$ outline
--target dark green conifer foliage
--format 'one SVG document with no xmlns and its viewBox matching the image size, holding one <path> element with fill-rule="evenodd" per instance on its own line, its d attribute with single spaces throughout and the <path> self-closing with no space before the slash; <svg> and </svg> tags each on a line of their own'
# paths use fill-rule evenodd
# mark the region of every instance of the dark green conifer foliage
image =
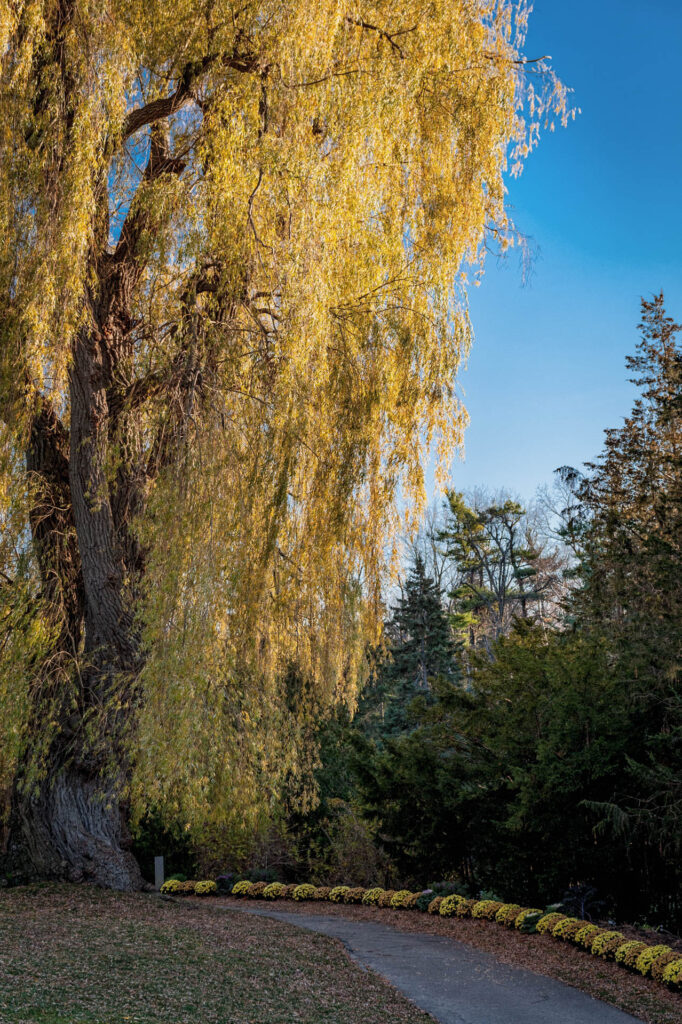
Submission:
<svg viewBox="0 0 682 1024">
<path fill-rule="evenodd" d="M 581 629 L 601 634 L 609 645 L 612 669 L 629 712 L 630 729 L 624 740 L 627 768 L 610 801 L 594 805 L 602 831 L 619 834 L 635 853 L 642 866 L 641 884 L 667 896 L 660 911 L 670 918 L 682 919 L 679 870 L 675 866 L 682 852 L 682 484 L 682 354 L 675 338 L 682 327 L 666 315 L 662 293 L 642 303 L 641 337 L 636 354 L 626 362 L 641 393 L 622 427 L 607 431 L 603 455 L 588 466 L 589 474 L 575 482 L 582 525 L 580 570 L 582 586 L 575 594 L 574 616 Z"/>
<path fill-rule="evenodd" d="M 351 737 L 354 751 L 353 765 L 357 780 L 358 793 L 367 816 L 380 823 L 379 834 L 383 846 L 405 884 L 413 887 L 425 885 L 429 879 L 448 877 L 455 871 L 464 884 L 473 881 L 470 853 L 472 846 L 471 824 L 475 819 L 480 796 L 475 775 L 477 766 L 471 755 L 470 745 L 460 728 L 463 720 L 462 709 L 470 706 L 470 697 L 461 686 L 440 676 L 434 679 L 431 697 L 419 696 L 413 700 L 410 709 L 410 730 L 386 737 L 383 744 L 377 745 L 358 732 Z"/>
<path fill-rule="evenodd" d="M 423 558 L 417 554 L 405 582 L 401 596 L 392 608 L 392 615 L 386 626 L 386 652 L 377 668 L 375 677 L 365 693 L 359 707 L 358 724 L 368 735 L 381 739 L 403 732 L 410 727 L 409 705 L 419 694 L 430 700 L 433 681 L 437 676 L 454 683 L 460 678 L 457 656 L 458 645 L 453 636 L 448 617 L 443 607 L 442 596 L 433 579 L 427 575 Z"/>
</svg>

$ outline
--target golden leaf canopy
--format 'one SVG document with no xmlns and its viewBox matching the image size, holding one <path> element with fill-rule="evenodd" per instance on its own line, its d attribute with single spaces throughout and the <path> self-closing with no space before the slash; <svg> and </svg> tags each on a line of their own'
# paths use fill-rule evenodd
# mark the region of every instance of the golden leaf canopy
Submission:
<svg viewBox="0 0 682 1024">
<path fill-rule="evenodd" d="M 134 428 L 110 429 L 106 479 L 145 464 L 144 496 L 131 511 L 131 526 L 146 552 L 144 577 L 128 580 L 146 656 L 134 693 L 135 798 L 169 807 L 186 821 L 217 820 L 240 802 L 250 806 L 295 767 L 308 708 L 353 699 L 368 639 L 376 634 L 381 588 L 403 520 L 414 523 L 422 506 L 425 462 L 435 449 L 442 471 L 461 442 L 466 416 L 457 394 L 457 372 L 471 340 L 466 307 L 466 279 L 480 272 L 487 239 L 506 247 L 515 237 L 505 206 L 504 174 L 517 171 L 547 122 L 567 119 L 566 92 L 542 59 L 528 63 L 522 54 L 528 7 L 510 0 L 405 0 L 401 3 L 190 0 L 5 0 L 0 18 L 2 85 L 0 100 L 0 294 L 4 295 L 0 407 L 4 456 L 1 514 L 13 525 L 4 570 L 14 577 L 18 549 L 27 548 L 27 523 L 15 510 L 26 506 L 31 477 L 11 453 L 22 449 L 36 401 L 48 401 L 68 430 L 74 394 L 69 375 L 76 339 L 91 336 L 104 290 L 117 274 L 115 366 L 106 366 L 124 409 L 135 411 Z"/>
</svg>

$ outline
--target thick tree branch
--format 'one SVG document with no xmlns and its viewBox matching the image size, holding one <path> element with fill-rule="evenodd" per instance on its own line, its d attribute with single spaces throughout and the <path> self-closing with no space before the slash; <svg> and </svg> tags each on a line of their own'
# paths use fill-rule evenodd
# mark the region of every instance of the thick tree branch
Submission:
<svg viewBox="0 0 682 1024">
<path fill-rule="evenodd" d="M 171 155 L 168 150 L 168 128 L 158 124 L 192 102 L 199 102 L 194 93 L 195 86 L 202 75 L 215 64 L 245 73 L 256 72 L 263 77 L 268 73 L 268 66 L 262 66 L 260 60 L 253 55 L 233 54 L 205 56 L 202 60 L 185 65 L 181 78 L 174 93 L 167 97 L 161 98 L 131 112 L 125 120 L 123 136 L 124 142 L 145 125 L 152 125 L 149 159 L 143 175 L 142 184 L 151 182 L 164 174 L 181 174 L 186 165 L 183 159 Z M 151 211 L 140 212 L 133 198 L 122 228 L 118 244 L 113 255 L 113 263 L 121 263 L 135 257 L 138 239 L 150 223 Z"/>
<path fill-rule="evenodd" d="M 122 227 L 118 243 L 114 252 L 110 259 L 113 264 L 119 266 L 126 262 L 135 262 L 138 255 L 138 243 L 143 233 L 151 227 L 154 214 L 153 208 L 140 208 L 136 201 L 137 193 L 131 203 Z M 180 175 L 187 165 L 183 159 L 170 154 L 168 150 L 168 132 L 165 126 L 152 125 L 149 158 L 139 186 L 151 183 L 165 174 Z"/>
<path fill-rule="evenodd" d="M 109 397 L 111 415 L 115 418 L 123 411 L 130 413 L 142 406 L 149 399 L 155 397 L 162 393 L 172 392 L 185 372 L 187 363 L 187 346 L 183 344 L 168 366 L 161 369 L 151 371 L 128 384 L 113 389 Z M 185 319 L 192 310 L 197 297 L 202 294 L 215 294 L 219 287 L 216 267 L 209 265 L 203 270 L 192 276 L 179 297 L 184 314 L 173 326 L 169 333 L 170 340 L 176 337 Z"/>
<path fill-rule="evenodd" d="M 199 78 L 212 66 L 217 63 L 224 67 L 246 73 L 262 70 L 258 58 L 250 55 L 219 55 L 215 54 L 206 56 L 199 61 L 189 63 L 184 67 L 182 76 L 174 92 L 169 96 L 160 98 L 130 112 L 124 121 L 123 140 L 125 141 L 142 128 L 173 115 L 194 100 L 194 88 Z"/>
<path fill-rule="evenodd" d="M 169 117 L 176 113 L 193 100 L 193 88 L 199 78 L 216 60 L 215 56 L 207 56 L 201 61 L 187 64 L 183 70 L 182 76 L 175 90 L 171 95 L 154 100 L 145 105 L 130 112 L 124 121 L 123 140 L 125 141 L 142 128 Z"/>
</svg>

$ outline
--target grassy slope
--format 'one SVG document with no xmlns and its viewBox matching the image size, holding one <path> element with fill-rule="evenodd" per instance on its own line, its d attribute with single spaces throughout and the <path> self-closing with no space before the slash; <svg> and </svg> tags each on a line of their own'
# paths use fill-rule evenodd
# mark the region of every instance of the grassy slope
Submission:
<svg viewBox="0 0 682 1024">
<path fill-rule="evenodd" d="M 195 903 L 171 904 L 152 896 L 126 896 L 83 887 L 49 886 L 0 891 L 0 1023 L 7 1024 L 246 1024 L 366 1024 L 428 1024 L 430 1020 L 380 978 L 353 965 L 336 941 L 284 925 Z"/>
</svg>

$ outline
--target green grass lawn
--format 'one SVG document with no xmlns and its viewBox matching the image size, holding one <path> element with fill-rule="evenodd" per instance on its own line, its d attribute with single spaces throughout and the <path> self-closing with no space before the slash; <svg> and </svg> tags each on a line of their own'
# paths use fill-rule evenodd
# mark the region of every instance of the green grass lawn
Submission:
<svg viewBox="0 0 682 1024">
<path fill-rule="evenodd" d="M 378 977 L 355 966 L 334 940 L 269 920 L 199 904 L 169 903 L 154 895 L 121 895 L 86 887 L 38 886 L 0 891 L 0 1023 L 9 1024 L 239 1024 L 423 1024 L 433 1021 Z"/>
</svg>

